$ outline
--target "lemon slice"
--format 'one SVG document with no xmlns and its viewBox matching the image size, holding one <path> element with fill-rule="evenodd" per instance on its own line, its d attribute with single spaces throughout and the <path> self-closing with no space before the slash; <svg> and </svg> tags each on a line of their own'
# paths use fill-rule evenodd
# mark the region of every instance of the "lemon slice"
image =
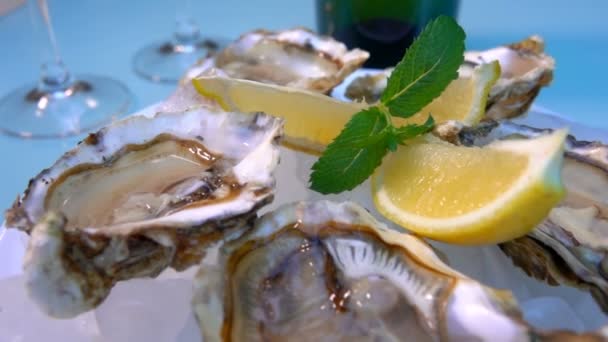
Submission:
<svg viewBox="0 0 608 342">
<path fill-rule="evenodd" d="M 299 89 L 233 78 L 213 74 L 196 77 L 192 82 L 194 86 L 201 95 L 213 99 L 225 110 L 237 110 L 243 112 L 253 112 L 262 111 L 285 119 L 285 144 L 289 147 L 307 152 L 318 154 L 339 134 L 352 115 L 369 106 L 363 103 L 339 101 L 321 94 Z M 500 74 L 498 62 L 482 64 L 474 69 L 469 75 L 463 75 L 450 83 L 443 93 L 419 113 L 407 119 L 396 118 L 395 123 L 399 125 L 410 123 L 423 123 L 427 118 L 429 113 L 433 115 L 437 124 L 448 120 L 457 120 L 467 124 L 476 124 L 483 116 L 488 93 Z"/>
<path fill-rule="evenodd" d="M 367 104 L 360 103 L 339 101 L 325 95 L 300 89 L 214 75 L 212 76 L 203 76 L 193 79 L 193 85 L 201 95 L 214 99 L 224 110 L 235 110 L 243 112 L 262 112 L 281 117 L 285 119 L 284 127 L 285 133 L 284 143 L 289 147 L 311 153 L 319 153 L 337 136 L 353 114 L 367 107 Z"/>
<path fill-rule="evenodd" d="M 568 132 L 564 130 L 559 130 L 549 135 L 531 140 L 507 140 L 494 142 L 482 148 L 457 146 L 439 142 L 429 143 L 418 143 L 400 147 L 396 152 L 388 155 L 372 177 L 372 189 L 375 206 L 384 216 L 405 228 L 423 236 L 446 242 L 464 244 L 487 244 L 503 242 L 526 234 L 542 221 L 563 196 L 565 191 L 561 179 L 564 141 Z"/>
</svg>

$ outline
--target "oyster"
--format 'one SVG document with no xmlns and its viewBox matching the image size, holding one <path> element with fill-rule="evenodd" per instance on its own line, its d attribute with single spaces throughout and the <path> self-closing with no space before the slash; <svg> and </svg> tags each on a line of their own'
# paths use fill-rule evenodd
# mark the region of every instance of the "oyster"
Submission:
<svg viewBox="0 0 608 342">
<path fill-rule="evenodd" d="M 434 341 L 439 340 L 462 341 L 538 341 L 572 337 L 577 334 L 565 332 L 537 332 L 524 322 L 514 300 L 508 292 L 488 288 L 450 268 L 439 259 L 429 245 L 414 236 L 389 229 L 356 204 L 321 201 L 289 204 L 260 218 L 253 229 L 220 248 L 217 260 L 205 259 L 195 279 L 193 305 L 204 341 L 273 341 L 277 340 L 304 341 Z M 585 337 L 603 339 L 600 335 L 589 334 Z"/>
<path fill-rule="evenodd" d="M 345 96 L 349 99 L 359 101 L 364 101 L 368 103 L 373 103 L 378 101 L 387 85 L 387 81 L 395 67 L 390 67 L 376 73 L 371 73 L 355 78 L 348 86 L 345 91 Z"/>
<path fill-rule="evenodd" d="M 544 53 L 544 42 L 540 36 L 532 36 L 522 41 L 501 47 L 479 52 L 471 51 L 465 53 L 465 64 L 469 63 L 475 65 L 482 63 L 488 63 L 495 60 L 499 61 L 501 68 L 501 76 L 491 90 L 489 96 L 486 109 L 486 117 L 496 120 L 510 118 L 518 116 L 526 112 L 540 91 L 542 87 L 549 85 L 553 78 L 553 71 L 555 67 L 555 60 Z"/>
<path fill-rule="evenodd" d="M 501 249 L 510 256 L 515 264 L 525 270 L 529 275 L 553 285 L 564 284 L 589 290 L 602 309 L 608 313 L 608 146 L 600 142 L 580 141 L 569 135 L 566 144 L 562 178 L 567 191 L 566 197 L 535 230 L 525 237 L 501 244 Z M 506 121 L 500 123 L 488 121 L 475 128 L 462 128 L 459 134 L 460 143 L 482 145 L 493 140 L 514 137 L 533 137 L 550 133 L 551 129 L 539 129 Z"/>
<path fill-rule="evenodd" d="M 187 80 L 194 78 L 202 72 L 216 67 L 231 77 L 307 89 L 318 92 L 327 93 L 335 86 L 342 82 L 347 76 L 360 67 L 370 57 L 368 52 L 358 49 L 348 50 L 346 46 L 330 37 L 319 36 L 306 29 L 298 28 L 275 32 L 260 30 L 247 33 L 221 51 L 216 55 L 203 60 L 188 71 L 186 76 Z"/>
<path fill-rule="evenodd" d="M 555 64 L 554 59 L 544 53 L 544 41 L 538 36 L 532 36 L 520 42 L 483 51 L 465 51 L 465 62 L 460 68 L 459 73 L 463 75 L 470 74 L 477 65 L 498 60 L 501 67 L 501 76 L 490 92 L 486 107 L 486 117 L 496 120 L 515 117 L 527 112 L 542 87 L 546 86 L 552 81 Z M 380 72 L 362 76 L 356 79 L 347 87 L 345 95 L 352 100 L 364 100 L 368 102 L 376 102 L 386 87 L 387 80 L 394 68 L 389 68 Z"/>
<path fill-rule="evenodd" d="M 71 317 L 97 306 L 107 296 L 115 282 L 137 277 L 154 277 L 167 267 L 182 270 L 200 261 L 208 244 L 242 231 L 256 216 L 256 211 L 272 200 L 274 184 L 273 171 L 278 161 L 278 140 L 282 132 L 282 121 L 262 113 L 246 114 L 215 111 L 211 108 L 202 107 L 178 113 L 158 113 L 152 117 L 134 116 L 118 122 L 90 135 L 74 149 L 66 153 L 51 167 L 41 172 L 32 180 L 24 193 L 6 213 L 6 225 L 31 234 L 26 253 L 24 271 L 29 294 L 49 316 L 64 318 Z"/>
</svg>

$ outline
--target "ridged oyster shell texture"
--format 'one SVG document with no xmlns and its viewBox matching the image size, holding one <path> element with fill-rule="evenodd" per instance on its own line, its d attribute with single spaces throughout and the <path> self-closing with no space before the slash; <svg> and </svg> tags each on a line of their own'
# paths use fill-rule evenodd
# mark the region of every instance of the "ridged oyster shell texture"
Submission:
<svg viewBox="0 0 608 342">
<path fill-rule="evenodd" d="M 33 300 L 50 316 L 65 318 L 74 316 L 100 305 L 117 281 L 141 277 L 154 277 L 168 267 L 183 270 L 198 263 L 205 252 L 205 246 L 239 233 L 248 228 L 258 209 L 272 201 L 275 182 L 273 172 L 278 162 L 278 141 L 282 134 L 282 121 L 262 113 L 246 114 L 225 112 L 209 107 L 200 107 L 177 113 L 158 113 L 152 117 L 134 116 L 115 123 L 92 134 L 33 179 L 24 193 L 6 213 L 6 226 L 26 231 L 30 236 L 24 263 L 26 285 Z"/>
<path fill-rule="evenodd" d="M 486 287 L 447 266 L 427 243 L 414 236 L 389 229 L 356 203 L 319 201 L 287 204 L 259 219 L 253 230 L 221 247 L 217 256 L 203 262 L 195 279 L 193 305 L 204 341 L 300 341 L 323 340 L 380 341 L 545 341 L 575 338 L 603 339 L 602 333 L 581 335 L 564 331 L 544 332 L 533 329 L 524 321 L 513 297 L 507 292 Z"/>
</svg>

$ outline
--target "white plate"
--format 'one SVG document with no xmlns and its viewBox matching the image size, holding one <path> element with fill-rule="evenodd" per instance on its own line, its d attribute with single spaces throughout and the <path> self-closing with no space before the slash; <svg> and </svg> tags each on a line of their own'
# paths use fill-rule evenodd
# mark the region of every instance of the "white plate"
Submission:
<svg viewBox="0 0 608 342">
<path fill-rule="evenodd" d="M 6 231 L 0 226 L 0 341 L 145 341 L 199 341 L 200 337 L 189 307 L 190 297 L 190 280 L 195 269 L 182 273 L 166 271 L 158 279 L 139 279 L 119 283 L 105 302 L 96 310 L 70 320 L 54 320 L 42 315 L 25 294 L 21 272 L 21 264 L 27 236 L 14 230 Z M 568 287 L 552 287 L 528 277 L 520 270 L 514 267 L 509 259 L 496 247 L 462 247 L 432 243 L 446 254 L 451 265 L 460 271 L 490 286 L 511 290 L 519 301 L 525 316 L 532 324 L 542 328 L 565 328 L 579 331 L 596 329 L 608 321 L 588 293 Z M 382 218 L 375 210 L 371 201 L 368 181 L 351 192 L 330 196 L 322 196 L 307 189 L 308 173 L 316 158 L 282 148 L 281 162 L 277 170 L 277 191 L 274 203 L 262 211 L 269 211 L 286 202 L 324 198 L 356 201 L 368 209 L 378 218 Z M 516 121 L 538 127 L 569 127 L 572 133 L 580 139 L 608 141 L 608 132 L 591 128 L 578 123 L 567 121 L 555 114 L 535 106 L 528 116 Z M 340 98 L 344 89 L 343 85 L 334 92 L 334 96 Z M 374 70 L 364 70 L 351 77 Z"/>
</svg>

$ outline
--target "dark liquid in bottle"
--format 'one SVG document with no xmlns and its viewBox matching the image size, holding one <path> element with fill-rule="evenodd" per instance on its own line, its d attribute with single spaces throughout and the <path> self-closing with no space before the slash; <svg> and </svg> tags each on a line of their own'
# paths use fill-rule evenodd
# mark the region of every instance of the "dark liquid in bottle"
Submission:
<svg viewBox="0 0 608 342">
<path fill-rule="evenodd" d="M 384 68 L 396 65 L 402 58 L 407 47 L 411 44 L 418 33 L 416 26 L 406 22 L 389 18 L 377 18 L 354 24 L 347 28 L 336 30 L 334 37 L 343 42 L 351 49 L 357 47 L 366 50 L 370 52 L 370 57 L 365 64 L 366 67 L 375 68 Z"/>
</svg>

